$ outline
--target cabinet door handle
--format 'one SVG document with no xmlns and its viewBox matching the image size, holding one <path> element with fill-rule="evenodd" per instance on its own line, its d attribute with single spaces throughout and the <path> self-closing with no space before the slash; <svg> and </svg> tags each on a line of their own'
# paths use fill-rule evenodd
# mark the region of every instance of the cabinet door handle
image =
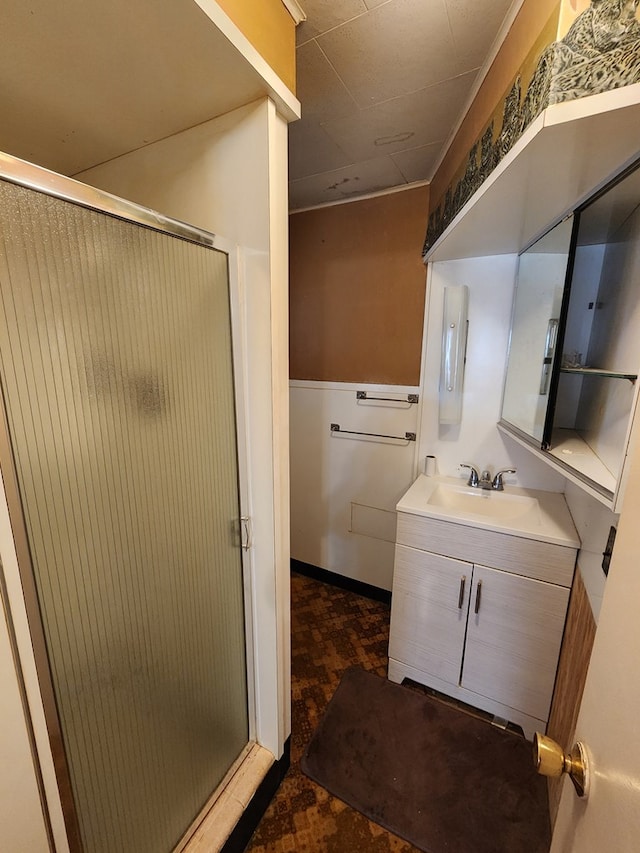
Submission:
<svg viewBox="0 0 640 853">
<path fill-rule="evenodd" d="M 481 598 L 481 594 L 482 582 L 480 579 L 477 584 L 475 603 L 475 607 L 474 610 L 475 614 L 478 614 L 480 608 Z"/>
<path fill-rule="evenodd" d="M 462 576 L 460 581 L 460 585 L 458 603 L 458 609 L 462 609 L 462 605 L 463 603 L 466 580 L 466 576 Z"/>
</svg>

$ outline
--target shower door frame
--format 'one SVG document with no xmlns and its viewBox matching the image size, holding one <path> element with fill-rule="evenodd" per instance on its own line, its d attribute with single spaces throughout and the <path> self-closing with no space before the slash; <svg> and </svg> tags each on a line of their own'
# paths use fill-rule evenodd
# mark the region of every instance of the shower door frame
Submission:
<svg viewBox="0 0 640 853">
<path fill-rule="evenodd" d="M 50 847 L 58 853 L 79 853 L 83 850 L 49 661 L 11 441 L 4 399 L 0 399 L 0 605 L 4 603 L 15 661 L 45 825 Z M 256 740 L 257 724 L 257 666 L 255 646 L 252 521 L 248 426 L 247 359 L 243 283 L 240 267 L 240 250 L 217 235 L 0 151 L 0 180 L 43 194 L 223 253 L 226 257 L 230 311 L 238 476 L 240 553 L 242 572 L 248 728 L 248 742 L 229 769 L 235 768 Z M 182 849 L 220 791 L 219 786 L 186 830 L 175 849 Z M 8 520 L 13 548 L 1 547 L 6 540 L 1 531 Z"/>
</svg>

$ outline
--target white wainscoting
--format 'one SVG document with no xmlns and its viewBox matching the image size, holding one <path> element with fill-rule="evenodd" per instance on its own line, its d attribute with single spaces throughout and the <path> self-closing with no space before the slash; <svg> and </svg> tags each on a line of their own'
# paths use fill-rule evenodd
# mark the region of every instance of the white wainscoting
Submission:
<svg viewBox="0 0 640 853">
<path fill-rule="evenodd" d="M 357 401 L 356 390 L 364 390 L 369 395 L 398 399 L 421 391 L 415 387 L 291 380 L 290 388 L 291 488 L 291 556 L 295 559 L 387 590 L 391 590 L 395 531 L 395 505 L 414 480 L 416 443 L 331 432 L 330 425 L 335 422 L 344 430 L 402 436 L 407 432 L 417 432 L 419 405 L 393 402 Z"/>
</svg>

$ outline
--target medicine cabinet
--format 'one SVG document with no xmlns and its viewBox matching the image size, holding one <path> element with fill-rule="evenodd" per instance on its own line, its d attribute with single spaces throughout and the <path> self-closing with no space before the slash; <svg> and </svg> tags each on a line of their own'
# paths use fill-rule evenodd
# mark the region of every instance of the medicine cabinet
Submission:
<svg viewBox="0 0 640 853">
<path fill-rule="evenodd" d="M 504 421 L 542 445 L 549 398 L 553 357 L 557 342 L 572 232 L 572 216 L 551 230 L 520 256 L 516 294 L 512 319 L 510 350 L 504 390 L 502 417 Z"/>
<path fill-rule="evenodd" d="M 637 394 L 637 377 L 640 361 L 640 171 L 635 164 L 520 255 L 500 427 L 537 451 L 550 463 L 616 509 Z"/>
</svg>

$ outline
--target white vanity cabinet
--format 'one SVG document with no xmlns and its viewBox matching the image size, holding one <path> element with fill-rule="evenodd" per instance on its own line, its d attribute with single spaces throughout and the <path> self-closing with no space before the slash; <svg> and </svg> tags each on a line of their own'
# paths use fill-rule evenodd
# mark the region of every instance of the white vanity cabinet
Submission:
<svg viewBox="0 0 640 853">
<path fill-rule="evenodd" d="M 576 557 L 576 548 L 399 512 L 392 599 L 388 678 L 399 683 L 406 677 L 522 726 L 527 737 L 546 728 Z"/>
</svg>

